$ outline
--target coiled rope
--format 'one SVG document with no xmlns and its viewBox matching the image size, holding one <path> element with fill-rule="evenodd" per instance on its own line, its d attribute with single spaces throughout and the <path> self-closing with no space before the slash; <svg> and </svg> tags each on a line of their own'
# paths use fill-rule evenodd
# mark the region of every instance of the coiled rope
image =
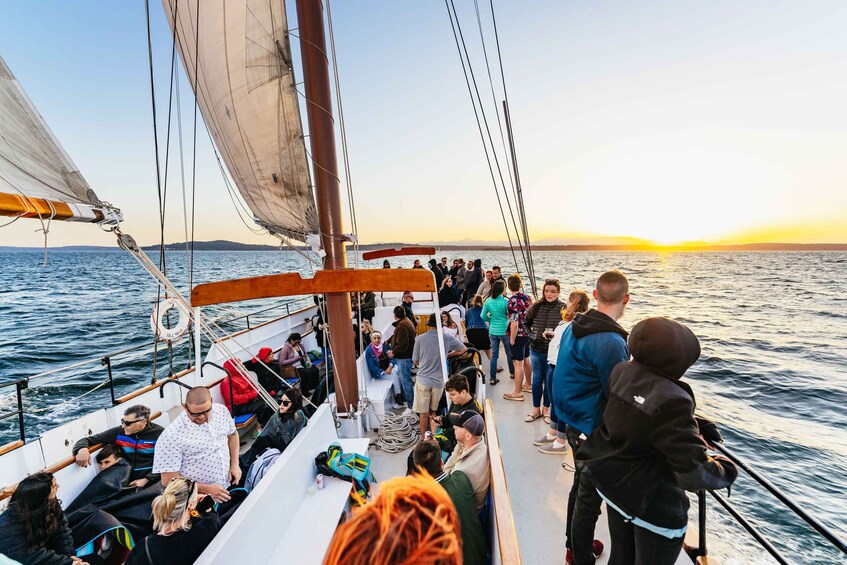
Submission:
<svg viewBox="0 0 847 565">
<path fill-rule="evenodd" d="M 420 437 L 418 429 L 418 420 L 416 415 L 397 415 L 390 413 L 386 413 L 382 418 L 376 438 L 373 444 L 378 449 L 387 453 L 398 453 L 414 446 L 420 441 Z"/>
</svg>

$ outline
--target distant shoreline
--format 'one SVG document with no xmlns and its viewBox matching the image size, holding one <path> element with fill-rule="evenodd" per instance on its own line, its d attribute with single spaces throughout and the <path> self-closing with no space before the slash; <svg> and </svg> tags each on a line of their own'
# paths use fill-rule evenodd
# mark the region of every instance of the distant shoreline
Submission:
<svg viewBox="0 0 847 565">
<path fill-rule="evenodd" d="M 847 251 L 847 244 L 814 243 L 810 244 L 776 243 L 755 243 L 751 244 L 655 246 L 640 244 L 618 245 L 609 244 L 547 245 L 532 245 L 533 251 L 639 252 L 722 252 L 757 251 Z M 268 245 L 246 244 L 228 241 L 195 242 L 194 251 L 278 251 L 279 247 Z M 442 245 L 432 244 L 439 252 L 456 251 L 509 251 L 511 247 L 504 245 L 468 245 L 446 244 Z M 48 247 L 48 252 L 95 252 L 122 251 L 116 246 L 63 246 L 59 247 Z M 414 244 L 392 243 L 360 245 L 362 251 L 389 248 L 397 248 Z M 43 252 L 44 247 L 28 247 L 0 246 L 0 252 Z M 186 243 L 172 243 L 165 246 L 168 251 L 185 251 Z M 143 251 L 158 251 L 159 245 L 142 246 Z M 291 248 L 282 248 L 282 251 L 291 251 Z"/>
</svg>

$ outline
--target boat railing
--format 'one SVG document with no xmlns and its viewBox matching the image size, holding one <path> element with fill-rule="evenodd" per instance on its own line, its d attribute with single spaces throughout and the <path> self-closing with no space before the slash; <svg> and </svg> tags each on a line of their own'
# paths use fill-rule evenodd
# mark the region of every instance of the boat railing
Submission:
<svg viewBox="0 0 847 565">
<path fill-rule="evenodd" d="M 0 395 L 14 386 L 16 398 L 15 407 L 0 414 L 0 423 L 13 418 L 17 418 L 19 441 L 27 442 L 24 391 L 28 389 L 31 383 L 58 374 L 66 375 L 71 371 L 86 367 L 99 365 L 105 369 L 104 380 L 85 393 L 86 395 L 97 389 L 108 386 L 112 406 L 122 403 L 128 398 L 116 395 L 112 361 L 119 358 L 124 358 L 133 354 L 151 354 L 157 351 L 157 347 L 165 343 L 153 341 L 129 347 L 52 369 L 33 375 L 20 378 L 0 384 Z M 282 310 L 278 316 L 272 317 L 269 321 L 290 316 L 305 309 L 306 303 L 302 300 L 277 304 L 242 315 L 216 322 L 218 326 L 225 327 L 242 320 L 246 320 L 247 330 L 252 329 L 250 319 L 274 310 Z M 189 355 L 187 368 L 183 371 L 175 372 L 172 366 L 166 378 L 180 376 L 193 370 L 193 356 Z M 154 375 L 148 385 L 153 386 L 162 380 Z M 85 374 L 91 374 L 96 369 L 91 369 Z"/>
<path fill-rule="evenodd" d="M 843 554 L 847 556 L 847 543 L 841 539 L 828 527 L 808 512 L 761 474 L 750 464 L 723 443 L 716 443 L 714 448 L 734 463 L 750 477 L 767 491 L 786 508 L 808 524 L 833 546 Z M 768 537 L 761 531 L 723 495 L 714 491 L 708 491 L 711 496 L 731 515 L 733 519 L 749 533 L 761 546 L 768 553 L 779 563 L 786 564 L 791 562 L 784 556 Z M 699 547 L 693 551 L 696 556 L 707 556 L 706 539 L 706 491 L 697 492 L 698 505 Z"/>
</svg>

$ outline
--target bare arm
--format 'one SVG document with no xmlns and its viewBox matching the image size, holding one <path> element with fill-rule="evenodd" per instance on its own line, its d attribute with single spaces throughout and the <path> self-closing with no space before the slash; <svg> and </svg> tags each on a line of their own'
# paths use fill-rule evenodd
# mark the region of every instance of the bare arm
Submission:
<svg viewBox="0 0 847 565">
<path fill-rule="evenodd" d="M 239 463 L 239 437 L 237 432 L 228 436 L 227 440 L 230 456 L 230 480 L 233 484 L 237 484 L 240 481 L 242 473 Z"/>
</svg>

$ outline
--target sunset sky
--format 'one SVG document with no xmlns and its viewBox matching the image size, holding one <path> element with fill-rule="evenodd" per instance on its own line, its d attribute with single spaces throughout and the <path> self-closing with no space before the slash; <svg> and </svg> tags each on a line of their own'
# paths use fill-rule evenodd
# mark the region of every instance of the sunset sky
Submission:
<svg viewBox="0 0 847 565">
<path fill-rule="evenodd" d="M 690 241 L 717 242 L 847 243 L 847 178 L 847 3 L 840 1 L 776 2 L 597 2 L 497 0 L 495 4 L 531 239 L 540 243 L 592 243 L 617 238 L 636 238 L 666 244 Z M 440 2 L 334 1 L 333 14 L 361 241 L 505 241 L 505 235 L 444 4 Z M 0 53 L 99 197 L 125 210 L 124 230 L 145 245 L 159 240 L 144 6 L 142 0 L 0 2 Z M 199 129 L 196 238 L 274 244 L 273 237 L 253 235 L 239 219 L 225 189 L 205 132 Z M 157 91 L 163 142 L 171 43 L 160 2 L 152 0 Z M 493 112 L 472 1 L 456 1 L 482 94 Z M 113 238 L 91 225 L 52 225 L 50 239 L 52 246 L 79 244 L 113 245 Z M 178 167 L 171 172 L 167 241 L 184 240 Z M 0 245 L 41 245 L 37 222 L 22 220 L 0 230 Z M 193 103 L 183 76 L 183 136 L 190 141 Z M 489 16 L 484 19 L 487 41 L 492 41 Z M 489 3 L 479 2 L 485 16 Z"/>
</svg>

